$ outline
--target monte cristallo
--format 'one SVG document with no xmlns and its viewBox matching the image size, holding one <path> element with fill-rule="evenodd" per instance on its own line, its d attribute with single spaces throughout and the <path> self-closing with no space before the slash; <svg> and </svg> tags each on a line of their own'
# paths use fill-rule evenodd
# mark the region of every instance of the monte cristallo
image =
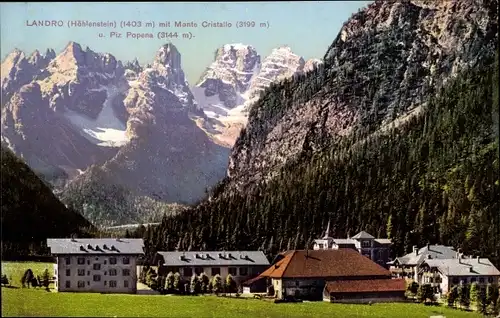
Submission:
<svg viewBox="0 0 500 318">
<path fill-rule="evenodd" d="M 165 27 L 188 28 L 197 28 L 201 26 L 203 28 L 231 28 L 234 24 L 228 21 L 203 21 L 199 23 L 192 21 L 174 21 L 173 23 L 170 21 L 166 21 L 164 22 L 160 22 L 159 25 L 161 27 Z"/>
</svg>

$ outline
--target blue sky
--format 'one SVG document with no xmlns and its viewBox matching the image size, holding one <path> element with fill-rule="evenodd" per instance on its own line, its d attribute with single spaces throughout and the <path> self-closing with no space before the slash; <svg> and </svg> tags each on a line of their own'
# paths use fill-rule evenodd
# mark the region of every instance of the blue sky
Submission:
<svg viewBox="0 0 500 318">
<path fill-rule="evenodd" d="M 224 3 L 208 2 L 186 3 L 177 2 L 161 3 L 84 3 L 2 3 L 0 11 L 1 35 L 1 51 L 2 59 L 16 47 L 29 54 L 37 49 L 43 52 L 48 48 L 53 48 L 58 54 L 69 41 L 74 41 L 97 52 L 108 52 L 121 60 L 131 60 L 136 56 L 141 63 L 151 62 L 157 49 L 168 40 L 156 39 L 157 31 L 176 31 L 180 33 L 190 31 L 196 36 L 192 39 L 172 39 L 172 43 L 176 46 L 182 55 L 182 65 L 190 84 L 196 82 L 203 71 L 212 61 L 216 49 L 224 44 L 233 43 L 241 43 L 253 45 L 263 58 L 275 47 L 282 45 L 289 45 L 295 53 L 302 56 L 306 59 L 315 57 L 322 58 L 328 47 L 336 37 L 342 25 L 353 14 L 372 1 L 320 1 L 316 2 L 242 2 Z M 157 24 L 155 28 L 134 28 L 128 27 L 124 29 L 98 28 L 41 27 L 27 26 L 27 20 L 31 25 L 33 20 L 79 20 L 102 21 L 153 21 Z M 198 28 L 190 29 L 171 28 L 167 30 L 161 30 L 157 23 L 165 21 L 193 21 L 198 23 Z M 236 21 L 269 22 L 269 28 L 234 28 Z M 201 28 L 201 21 L 228 21 L 233 23 L 233 28 Z M 150 32 L 156 35 L 154 39 L 128 39 L 124 36 L 127 31 L 134 32 Z M 111 30 L 124 33 L 122 38 L 109 38 Z M 98 32 L 104 33 L 107 38 L 98 38 Z"/>
</svg>

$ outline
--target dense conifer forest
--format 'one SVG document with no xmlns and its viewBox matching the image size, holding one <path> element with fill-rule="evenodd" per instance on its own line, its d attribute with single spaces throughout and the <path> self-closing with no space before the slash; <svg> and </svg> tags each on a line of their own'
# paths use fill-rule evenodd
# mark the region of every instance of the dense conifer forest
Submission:
<svg viewBox="0 0 500 318">
<path fill-rule="evenodd" d="M 359 126 L 350 136 L 331 142 L 327 149 L 305 156 L 281 169 L 279 176 L 269 182 L 256 184 L 243 193 L 224 192 L 225 179 L 215 188 L 210 199 L 177 216 L 165 216 L 160 226 L 148 228 L 144 235 L 148 257 L 157 250 L 216 250 L 261 249 L 270 257 L 282 250 L 309 247 L 311 241 L 321 235 L 329 220 L 333 226 L 331 233 L 334 237 L 346 237 L 364 229 L 376 237 L 389 237 L 394 241 L 393 256 L 409 252 L 412 246 L 429 243 L 452 245 L 468 254 L 488 257 L 500 267 L 499 182 L 498 118 L 498 54 L 495 60 L 484 60 L 472 69 L 464 71 L 449 82 L 422 106 L 422 111 L 399 126 L 385 133 L 372 134 L 373 127 Z M 278 108 L 261 106 L 261 122 L 270 126 Z M 262 101 L 272 99 L 280 88 L 273 85 L 264 94 Z M 319 84 L 325 77 L 325 68 L 314 70 Z M 317 84 L 301 89 L 309 95 L 318 90 Z M 286 82 L 284 86 L 295 87 L 301 83 Z M 291 93 L 281 87 L 281 94 Z M 292 81 L 303 82 L 303 78 L 296 78 Z M 240 138 L 244 138 L 248 133 L 243 131 Z"/>
<path fill-rule="evenodd" d="M 10 150 L 1 146 L 1 192 L 2 259 L 16 259 L 22 256 L 33 255 L 46 255 L 45 242 L 47 237 L 68 237 L 73 234 L 84 236 L 95 230 L 93 226 L 80 214 L 64 206 L 55 196 L 47 185 L 20 159 L 15 156 Z"/>
</svg>

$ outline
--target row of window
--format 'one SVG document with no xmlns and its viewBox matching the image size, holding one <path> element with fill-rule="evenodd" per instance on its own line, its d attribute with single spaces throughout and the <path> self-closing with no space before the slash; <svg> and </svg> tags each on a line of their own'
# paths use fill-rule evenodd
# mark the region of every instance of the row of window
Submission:
<svg viewBox="0 0 500 318">
<path fill-rule="evenodd" d="M 219 267 L 215 267 L 211 268 L 211 276 L 220 275 L 221 271 Z M 239 275 L 242 276 L 248 276 L 248 268 L 244 267 L 240 267 L 239 270 Z M 228 273 L 233 276 L 237 276 L 238 268 L 234 267 L 229 267 L 228 269 Z M 192 276 L 193 272 L 192 268 L 187 267 L 183 269 L 184 276 Z M 199 275 L 204 272 L 204 269 L 199 267 L 195 267 L 194 270 L 195 275 Z"/>
<path fill-rule="evenodd" d="M 85 263 L 86 258 L 84 257 L 78 257 L 77 260 L 77 264 L 80 265 L 84 265 Z M 110 257 L 109 260 L 109 264 L 113 265 L 117 264 L 117 258 L 115 257 Z M 123 257 L 122 259 L 122 263 L 125 264 L 130 264 L 130 258 L 128 257 Z M 65 260 L 65 264 L 67 265 L 71 265 L 71 257 L 66 257 Z M 90 259 L 87 258 L 87 264 L 91 265 L 90 264 Z M 107 260 L 105 258 L 104 263 L 105 264 L 107 264 Z M 95 259 L 96 261 L 100 259 L 97 256 Z"/>
<path fill-rule="evenodd" d="M 109 275 L 112 276 L 117 276 L 117 270 L 112 268 L 113 269 L 109 269 Z M 125 276 L 130 276 L 130 269 L 123 269 L 122 271 L 122 275 Z M 79 277 L 80 276 L 85 276 L 85 269 L 78 269 L 77 273 Z M 71 276 L 71 271 L 70 269 L 66 269 L 66 276 Z M 106 271 L 105 270 L 104 275 L 107 275 L 108 272 Z M 87 271 L 87 275 L 90 275 L 90 271 Z M 96 269 L 95 266 L 94 269 Z M 100 269 L 100 268 L 101 267 L 97 268 Z"/>
<path fill-rule="evenodd" d="M 452 284 L 457 284 L 461 281 L 464 283 L 468 283 L 467 278 L 464 278 L 460 279 L 457 277 L 453 277 L 452 282 L 454 283 Z M 470 277 L 470 283 L 473 283 L 478 281 L 479 283 L 485 283 L 485 278 L 483 277 L 479 277 L 479 278 L 477 281 L 476 277 L 472 277 L 471 279 Z M 493 283 L 493 277 L 488 277 L 487 281 L 489 282 L 487 283 Z"/>
<path fill-rule="evenodd" d="M 109 282 L 109 287 L 114 288 L 118 287 L 117 286 L 117 281 L 112 280 L 110 281 Z M 77 287 L 80 288 L 84 288 L 85 286 L 85 281 L 78 281 L 77 283 Z M 66 281 L 65 283 L 65 287 L 67 288 L 71 288 L 71 281 Z M 123 287 L 128 288 L 129 286 L 129 281 L 123 281 Z M 104 281 L 104 285 L 106 286 L 107 285 L 107 281 Z M 88 280 L 87 283 L 88 287 L 90 284 L 90 283 Z M 95 279 L 94 280 L 95 282 Z"/>
</svg>

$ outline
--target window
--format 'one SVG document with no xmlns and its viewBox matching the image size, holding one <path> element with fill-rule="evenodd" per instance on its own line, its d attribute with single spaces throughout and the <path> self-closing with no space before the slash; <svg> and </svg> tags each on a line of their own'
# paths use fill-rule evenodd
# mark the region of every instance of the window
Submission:
<svg viewBox="0 0 500 318">
<path fill-rule="evenodd" d="M 109 286 L 114 288 L 117 287 L 117 282 L 112 280 L 109 282 Z"/>
<path fill-rule="evenodd" d="M 295 281 L 295 286 L 298 287 L 299 287 L 299 281 L 297 281 L 299 280 Z"/>
<path fill-rule="evenodd" d="M 93 265 L 93 269 L 96 270 L 100 270 L 101 268 L 101 264 L 96 264 L 98 263 L 94 264 Z"/>
<path fill-rule="evenodd" d="M 130 261 L 129 257 L 124 257 L 123 260 L 123 264 L 129 264 L 130 262 Z"/>
<path fill-rule="evenodd" d="M 130 276 L 130 270 L 128 269 L 123 269 L 123 276 Z"/>
<path fill-rule="evenodd" d="M 361 243 L 363 248 L 367 248 L 371 247 L 370 241 L 362 241 Z"/>
<path fill-rule="evenodd" d="M 107 285 L 107 281 L 104 281 L 104 285 L 106 286 Z"/>
<path fill-rule="evenodd" d="M 493 282 L 493 277 L 488 277 L 488 282 L 491 283 Z"/>
<path fill-rule="evenodd" d="M 319 244 L 319 249 L 323 249 L 323 244 Z"/>
<path fill-rule="evenodd" d="M 237 268 L 233 267 L 229 267 L 228 272 L 230 275 L 235 276 L 237 275 Z"/>
<path fill-rule="evenodd" d="M 101 276 L 99 275 L 94 275 L 93 277 L 93 281 L 97 282 L 101 280 Z"/>
<path fill-rule="evenodd" d="M 125 280 L 124 283 L 124 287 L 127 288 L 129 287 L 129 282 Z"/>
<path fill-rule="evenodd" d="M 452 282 L 453 280 L 453 284 L 458 284 L 459 281 L 457 277 L 453 277 L 453 278 Z"/>
<path fill-rule="evenodd" d="M 78 269 L 78 276 L 85 276 L 85 269 Z"/>
<path fill-rule="evenodd" d="M 480 277 L 479 280 L 480 283 L 484 283 L 484 278 L 482 277 Z"/>
<path fill-rule="evenodd" d="M 220 275 L 220 268 L 216 267 L 212 268 L 211 269 L 211 276 L 214 276 L 218 274 Z"/>
<path fill-rule="evenodd" d="M 190 268 L 184 268 L 183 271 L 184 276 L 192 276 L 192 269 Z"/>
<path fill-rule="evenodd" d="M 83 281 L 78 281 L 78 288 L 82 288 L 85 287 L 85 282 Z"/>
<path fill-rule="evenodd" d="M 109 271 L 109 275 L 112 276 L 116 276 L 117 274 L 117 270 L 113 268 L 114 269 L 110 269 Z"/>
<path fill-rule="evenodd" d="M 112 265 L 114 265 L 118 262 L 117 261 L 116 257 L 112 257 L 109 259 L 109 263 Z"/>
<path fill-rule="evenodd" d="M 65 263 L 66 265 L 70 265 L 71 263 L 71 261 L 70 257 L 66 257 L 65 259 Z"/>
<path fill-rule="evenodd" d="M 106 265 L 107 264 L 107 260 L 104 260 L 104 264 Z"/>
<path fill-rule="evenodd" d="M 90 285 L 90 281 L 87 281 L 87 285 L 89 286 Z"/>
<path fill-rule="evenodd" d="M 195 267 L 195 274 L 197 275 L 201 275 L 199 274 L 203 273 L 203 268 L 201 267 Z"/>
<path fill-rule="evenodd" d="M 87 271 L 87 275 L 90 275 L 90 271 Z"/>
<path fill-rule="evenodd" d="M 247 276 L 248 274 L 248 268 L 244 267 L 240 267 L 239 270 L 240 276 Z"/>
<path fill-rule="evenodd" d="M 87 260 L 87 265 L 90 265 L 90 260 Z"/>
<path fill-rule="evenodd" d="M 66 276 L 70 276 L 71 275 L 70 270 L 71 269 L 66 269 Z"/>
<path fill-rule="evenodd" d="M 71 282 L 70 281 L 66 281 L 65 284 L 66 288 L 70 288 L 71 284 Z"/>
<path fill-rule="evenodd" d="M 85 259 L 83 257 L 79 257 L 77 260 L 77 264 L 80 265 L 84 265 L 85 263 Z"/>
<path fill-rule="evenodd" d="M 476 278 L 474 277 L 472 278 L 471 279 L 471 283 L 472 283 L 476 282 Z"/>
</svg>

